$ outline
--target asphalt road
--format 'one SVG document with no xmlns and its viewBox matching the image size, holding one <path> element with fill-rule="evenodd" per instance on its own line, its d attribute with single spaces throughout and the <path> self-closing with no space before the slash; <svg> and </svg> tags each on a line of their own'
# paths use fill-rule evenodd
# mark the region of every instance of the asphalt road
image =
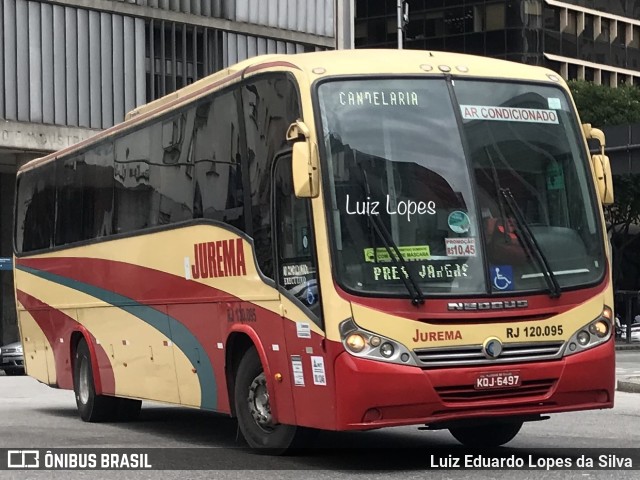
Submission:
<svg viewBox="0 0 640 480">
<path fill-rule="evenodd" d="M 636 376 L 640 375 L 640 349 L 636 350 L 630 350 L 626 351 L 622 350 L 616 352 L 616 374 L 618 377 L 625 376 Z"/>
<path fill-rule="evenodd" d="M 163 479 L 219 478 L 223 479 L 276 478 L 304 478 L 313 479 L 336 478 L 469 479 L 567 479 L 571 478 L 636 479 L 640 477 L 640 470 L 565 470 L 548 472 L 543 470 L 465 470 L 451 469 L 427 470 L 429 452 L 442 447 L 450 447 L 461 456 L 468 452 L 458 445 L 447 431 L 420 431 L 414 426 L 353 433 L 321 433 L 316 440 L 316 449 L 288 457 L 265 457 L 245 450 L 238 439 L 235 421 L 222 416 L 190 409 L 145 403 L 139 422 L 117 424 L 89 424 L 81 422 L 77 416 L 73 392 L 51 389 L 28 377 L 0 377 L 0 448 L 73 448 L 111 448 L 124 447 L 130 449 L 173 447 L 182 448 L 188 465 L 197 468 L 216 465 L 212 471 L 193 470 L 177 471 L 82 471 L 64 472 L 8 471 L 0 472 L 0 478 L 13 479 L 41 478 L 80 479 L 106 478 Z M 532 453 L 541 457 L 562 458 L 566 452 L 558 449 L 570 447 L 575 449 L 572 455 L 584 452 L 596 458 L 604 448 L 635 448 L 621 453 L 633 455 L 636 468 L 640 467 L 640 395 L 618 391 L 614 410 L 558 414 L 546 421 L 526 424 L 518 436 L 501 453 Z M 617 352 L 618 374 L 623 375 L 640 369 L 640 352 Z M 217 448 L 195 452 L 193 448 Z"/>
</svg>

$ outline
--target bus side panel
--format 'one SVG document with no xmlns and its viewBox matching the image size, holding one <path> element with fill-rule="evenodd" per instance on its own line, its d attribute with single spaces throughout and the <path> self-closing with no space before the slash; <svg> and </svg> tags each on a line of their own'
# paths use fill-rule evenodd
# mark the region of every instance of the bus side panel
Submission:
<svg viewBox="0 0 640 480">
<path fill-rule="evenodd" d="M 176 364 L 176 374 L 181 404 L 229 413 L 228 397 L 226 393 L 226 380 L 224 370 L 224 350 L 219 346 L 223 344 L 223 308 L 220 303 L 212 302 L 208 303 L 168 305 L 167 310 L 169 317 L 179 320 L 180 325 L 172 324 L 171 333 L 174 344 L 174 352 Z M 187 329 L 198 339 L 198 344 L 185 345 L 183 350 L 179 349 L 175 343 L 181 344 L 179 338 L 184 337 L 183 327 Z M 210 365 L 211 371 L 204 365 Z M 194 362 L 190 361 L 188 355 L 192 358 Z"/>
<path fill-rule="evenodd" d="M 334 352 L 324 350 L 324 337 L 317 328 L 309 330 L 311 321 L 307 318 L 303 318 L 297 321 L 289 320 L 284 320 L 284 331 L 286 338 L 288 356 L 288 373 L 291 378 L 291 384 L 297 424 L 303 426 L 322 429 L 334 429 L 336 412 L 335 387 L 335 380 L 333 373 Z"/>
<path fill-rule="evenodd" d="M 18 307 L 18 315 L 23 346 L 23 351 L 25 370 L 27 374 L 46 384 L 55 385 L 56 383 L 55 360 L 53 356 L 53 350 L 43 330 L 29 312 L 21 309 L 25 308 L 19 304 Z"/>
<path fill-rule="evenodd" d="M 60 282 L 60 278 L 44 270 L 31 269 L 24 265 L 24 259 L 20 259 L 16 266 L 16 295 L 18 300 L 31 314 L 33 318 L 42 330 L 51 346 L 54 362 L 48 366 L 49 370 L 55 370 L 55 375 L 49 374 L 50 379 L 55 377 L 58 388 L 73 389 L 73 366 L 71 338 L 74 332 L 80 331 L 87 341 L 94 355 L 94 372 L 98 373 L 96 380 L 96 386 L 99 393 L 103 393 L 102 386 L 107 387 L 105 392 L 112 392 L 114 380 L 111 366 L 103 360 L 108 358 L 102 346 L 95 342 L 94 332 L 78 323 L 76 316 L 78 309 L 56 309 L 51 305 L 59 305 L 62 298 L 69 305 L 93 305 L 89 309 L 79 309 L 80 312 L 95 310 L 96 298 Z"/>
<path fill-rule="evenodd" d="M 52 308 L 47 304 L 37 298 L 18 290 L 17 295 L 18 300 L 29 312 L 35 321 L 44 333 L 52 350 L 55 366 L 55 374 L 57 386 L 64 389 L 73 389 L 72 366 L 69 341 L 74 330 L 77 324 L 73 318 L 71 318 L 63 312 Z"/>
<path fill-rule="evenodd" d="M 78 309 L 78 321 L 96 337 L 96 344 L 102 346 L 107 352 L 107 364 L 97 355 L 98 367 L 101 372 L 106 368 L 112 368 L 115 379 L 115 385 L 103 389 L 104 393 L 170 402 L 179 403 L 175 373 L 174 357 L 169 336 L 162 333 L 169 330 L 167 314 L 162 312 L 162 308 L 154 308 L 143 306 L 126 305 L 121 307 L 111 306 Z"/>
</svg>

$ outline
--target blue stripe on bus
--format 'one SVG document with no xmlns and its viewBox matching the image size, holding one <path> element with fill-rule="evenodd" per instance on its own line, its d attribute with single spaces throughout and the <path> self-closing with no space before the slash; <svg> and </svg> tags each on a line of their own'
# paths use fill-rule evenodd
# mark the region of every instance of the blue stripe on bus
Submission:
<svg viewBox="0 0 640 480">
<path fill-rule="evenodd" d="M 140 319 L 160 332 L 172 341 L 181 350 L 196 369 L 201 391 L 201 408 L 213 410 L 217 409 L 217 387 L 213 367 L 206 351 L 198 340 L 180 321 L 149 306 L 141 304 L 132 299 L 98 287 L 52 273 L 27 267 L 19 264 L 16 268 L 36 276 L 92 296 L 123 310 Z"/>
</svg>

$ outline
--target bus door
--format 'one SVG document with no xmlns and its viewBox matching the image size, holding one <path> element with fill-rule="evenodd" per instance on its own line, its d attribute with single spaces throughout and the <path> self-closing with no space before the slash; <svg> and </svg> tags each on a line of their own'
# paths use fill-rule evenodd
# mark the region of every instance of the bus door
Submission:
<svg viewBox="0 0 640 480">
<path fill-rule="evenodd" d="M 323 344 L 324 339 L 315 240 L 313 235 L 311 201 L 306 198 L 296 198 L 293 188 L 291 160 L 291 153 L 277 157 L 273 171 L 273 230 L 276 254 L 276 280 L 280 294 L 283 320 L 287 349 L 289 375 L 298 425 L 321 427 L 324 420 L 332 419 L 333 415 L 319 415 L 320 411 L 333 405 L 333 389 L 327 376 L 331 364 L 324 355 Z"/>
</svg>

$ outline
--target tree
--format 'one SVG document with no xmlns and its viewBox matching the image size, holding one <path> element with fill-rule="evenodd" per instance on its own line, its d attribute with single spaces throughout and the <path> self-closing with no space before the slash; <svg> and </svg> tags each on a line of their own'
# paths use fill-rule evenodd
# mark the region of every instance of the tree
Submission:
<svg viewBox="0 0 640 480">
<path fill-rule="evenodd" d="M 582 123 L 590 123 L 597 127 L 635 123 L 640 122 L 640 88 L 630 85 L 623 85 L 616 88 L 596 84 L 582 80 L 570 80 L 568 84 L 574 98 Z"/>
<path fill-rule="evenodd" d="M 615 289 L 629 289 L 634 290 L 639 288 L 640 268 L 640 256 L 637 248 L 632 248 L 640 239 L 638 233 L 640 225 L 640 174 L 625 174 L 613 176 L 615 199 L 615 204 L 605 208 L 605 218 L 607 222 L 607 230 L 611 239 L 613 258 L 613 279 Z M 640 88 L 628 84 L 615 88 L 584 81 L 576 80 L 568 82 L 582 121 L 598 127 L 634 123 L 640 122 Z"/>
<path fill-rule="evenodd" d="M 607 223 L 607 230 L 611 239 L 613 254 L 613 281 L 616 289 L 638 289 L 638 275 L 633 272 L 637 272 L 640 261 L 636 248 L 628 249 L 640 239 L 638 235 L 638 226 L 640 222 L 640 174 L 614 175 L 615 204 L 605 208 L 605 216 Z"/>
</svg>

